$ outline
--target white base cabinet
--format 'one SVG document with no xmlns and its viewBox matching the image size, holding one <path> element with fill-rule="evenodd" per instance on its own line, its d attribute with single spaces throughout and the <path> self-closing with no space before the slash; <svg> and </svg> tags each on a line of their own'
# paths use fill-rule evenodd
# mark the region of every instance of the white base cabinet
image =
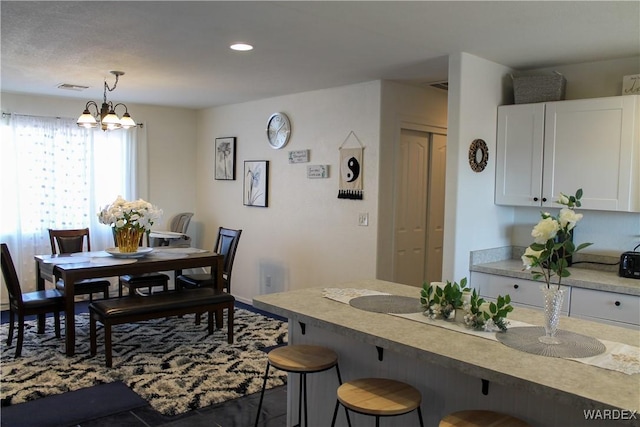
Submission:
<svg viewBox="0 0 640 427">
<path fill-rule="evenodd" d="M 576 317 L 624 327 L 637 329 L 640 325 L 640 296 L 562 285 L 567 290 L 563 304 L 562 313 L 571 317 Z M 540 288 L 541 282 L 511 277 L 478 272 L 471 272 L 470 286 L 477 290 L 480 296 L 486 299 L 495 300 L 497 296 L 509 294 L 513 304 L 531 308 L 543 309 L 543 297 Z"/>
<path fill-rule="evenodd" d="M 610 292 L 579 288 L 572 288 L 571 316 L 585 318 L 589 320 L 602 320 L 612 322 L 619 326 L 624 326 L 624 324 L 637 327 L 640 326 L 640 297 L 632 295 L 627 295 Z"/>
<path fill-rule="evenodd" d="M 495 203 L 501 205 L 555 207 L 560 192 L 571 193 L 579 188 L 583 188 L 582 208 L 592 210 L 627 211 L 640 212 L 640 95 L 624 96 L 530 104 L 508 105 L 498 107 Z"/>
<path fill-rule="evenodd" d="M 510 296 L 512 305 L 516 305 L 524 306 L 528 308 L 543 308 L 544 300 L 540 286 L 545 284 L 539 282 L 504 276 L 499 276 L 483 273 L 473 272 L 471 276 L 471 285 L 476 288 L 480 296 L 485 299 L 494 300 L 500 295 L 504 296 L 508 294 Z M 561 287 L 566 290 L 564 300 L 561 312 L 565 315 L 569 315 L 569 309 L 571 297 L 571 288 L 564 286 Z"/>
</svg>

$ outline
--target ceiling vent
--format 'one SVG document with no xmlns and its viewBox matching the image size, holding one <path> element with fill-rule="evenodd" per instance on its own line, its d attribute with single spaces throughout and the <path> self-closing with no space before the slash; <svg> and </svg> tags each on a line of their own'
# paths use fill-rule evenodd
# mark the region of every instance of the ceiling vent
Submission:
<svg viewBox="0 0 640 427">
<path fill-rule="evenodd" d="M 62 83 L 57 86 L 57 88 L 65 90 L 79 91 L 83 91 L 89 88 L 88 86 L 79 85 L 73 84 Z"/>
<path fill-rule="evenodd" d="M 448 81 L 444 81 L 440 82 L 434 82 L 429 84 L 429 86 L 439 89 L 443 90 L 448 91 Z"/>
</svg>

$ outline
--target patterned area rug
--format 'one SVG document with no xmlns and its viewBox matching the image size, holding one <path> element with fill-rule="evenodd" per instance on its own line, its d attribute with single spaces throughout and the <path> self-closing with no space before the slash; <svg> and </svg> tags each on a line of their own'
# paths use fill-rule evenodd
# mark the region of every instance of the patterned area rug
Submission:
<svg viewBox="0 0 640 427">
<path fill-rule="evenodd" d="M 52 318 L 47 319 L 46 334 L 36 335 L 36 320 L 26 323 L 22 357 L 14 360 L 16 338 L 14 333 L 13 345 L 7 348 L 8 323 L 0 326 L 0 339 L 2 344 L 0 395 L 4 404 L 15 404 L 100 384 L 121 381 L 147 401 L 162 414 L 172 416 L 260 391 L 267 358 L 264 348 L 287 343 L 287 323 L 260 315 L 247 310 L 236 308 L 234 324 L 234 344 L 227 345 L 226 328 L 216 330 L 213 336 L 207 336 L 205 317 L 201 325 L 194 325 L 193 316 L 174 317 L 117 326 L 113 327 L 113 368 L 105 368 L 103 332 L 100 325 L 98 331 L 98 354 L 94 357 L 89 356 L 89 314 L 76 314 L 76 355 L 70 358 L 64 355 L 64 339 L 55 338 Z M 271 369 L 268 388 L 286 383 L 286 374 Z"/>
</svg>

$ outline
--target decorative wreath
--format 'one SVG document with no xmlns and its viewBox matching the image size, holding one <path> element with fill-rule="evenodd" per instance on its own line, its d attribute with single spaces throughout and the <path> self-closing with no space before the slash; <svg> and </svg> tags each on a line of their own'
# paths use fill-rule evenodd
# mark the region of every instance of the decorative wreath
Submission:
<svg viewBox="0 0 640 427">
<path fill-rule="evenodd" d="M 469 163 L 472 170 L 476 172 L 482 172 L 485 168 L 487 164 L 489 155 L 488 148 L 484 140 L 480 139 L 475 139 L 471 144 L 469 150 Z M 480 156 L 478 160 L 478 152 Z"/>
</svg>

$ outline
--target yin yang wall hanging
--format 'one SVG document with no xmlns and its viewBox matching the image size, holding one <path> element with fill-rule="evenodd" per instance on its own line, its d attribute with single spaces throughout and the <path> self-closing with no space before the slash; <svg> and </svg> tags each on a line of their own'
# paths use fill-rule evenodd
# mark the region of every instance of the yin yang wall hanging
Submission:
<svg viewBox="0 0 640 427">
<path fill-rule="evenodd" d="M 364 147 L 353 131 L 351 131 L 339 149 L 340 153 L 340 180 L 338 198 L 344 199 L 363 200 L 363 153 Z M 345 145 L 349 140 L 352 135 L 358 143 L 358 147 L 352 148 L 345 148 Z"/>
</svg>

